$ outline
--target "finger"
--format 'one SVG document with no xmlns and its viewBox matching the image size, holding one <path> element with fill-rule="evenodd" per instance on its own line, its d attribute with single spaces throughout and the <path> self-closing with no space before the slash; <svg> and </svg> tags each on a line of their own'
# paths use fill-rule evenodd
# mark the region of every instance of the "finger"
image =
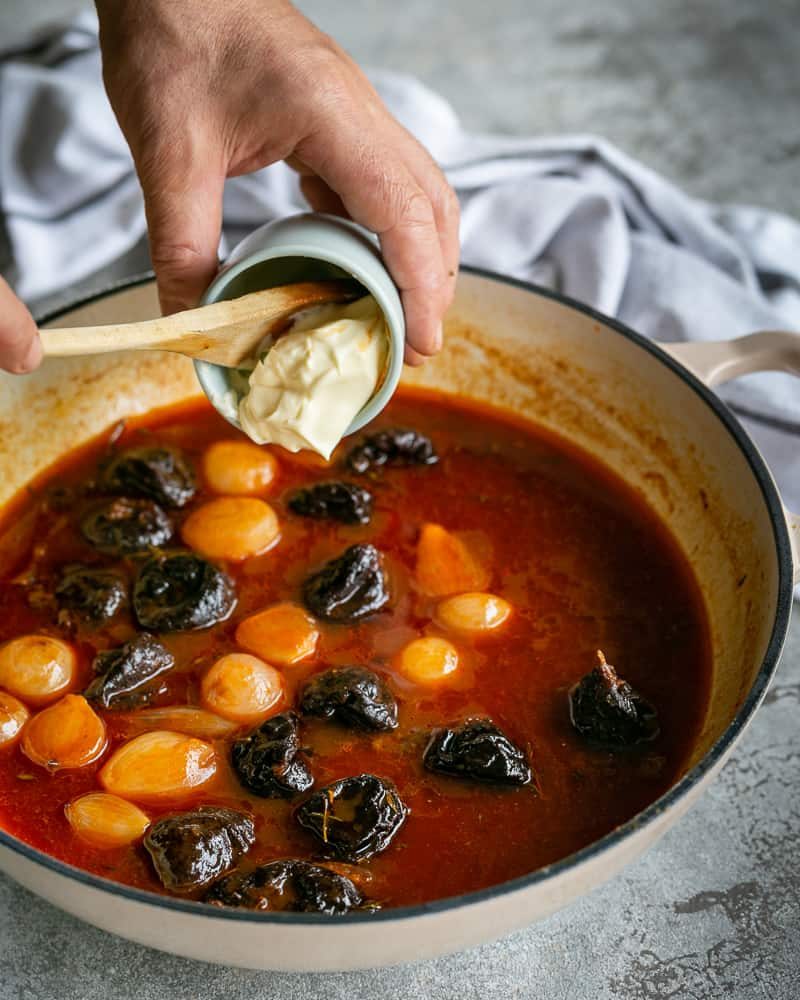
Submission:
<svg viewBox="0 0 800 1000">
<path fill-rule="evenodd" d="M 0 277 L 0 367 L 10 372 L 20 374 L 32 371 L 41 362 L 42 350 L 37 327 L 29 311 L 4 280 Z"/>
<path fill-rule="evenodd" d="M 195 306 L 213 278 L 218 266 L 217 254 L 221 227 L 223 190 L 225 171 L 221 162 L 214 158 L 209 161 L 208 151 L 186 143 L 162 144 L 136 163 L 144 194 L 151 258 L 156 275 L 161 306 L 165 314 Z"/>
<path fill-rule="evenodd" d="M 417 353 L 428 356 L 436 353 L 441 344 L 441 321 L 448 295 L 445 269 L 433 208 L 428 197 L 407 168 L 396 148 L 378 143 L 365 144 L 358 130 L 344 130 L 340 124 L 335 135 L 323 129 L 305 141 L 299 152 L 303 161 L 312 169 L 338 194 L 351 218 L 378 234 L 387 267 L 400 291 L 405 315 L 408 343 Z"/>
<path fill-rule="evenodd" d="M 420 354 L 407 343 L 404 350 L 404 363 L 412 367 L 417 367 L 423 364 L 426 359 L 424 355 Z"/>
<path fill-rule="evenodd" d="M 399 126 L 411 143 L 408 148 L 408 162 L 413 175 L 431 201 L 445 267 L 447 284 L 447 306 L 451 303 L 454 295 L 460 259 L 460 208 L 457 196 L 439 167 L 425 148 Z"/>
<path fill-rule="evenodd" d="M 293 154 L 285 158 L 284 162 L 299 175 L 301 193 L 314 211 L 337 215 L 347 218 L 349 217 L 339 196 L 297 156 Z"/>
<path fill-rule="evenodd" d="M 300 181 L 300 187 L 303 195 L 314 210 L 347 218 L 349 217 L 340 197 L 323 181 L 315 175 L 302 175 Z"/>
<path fill-rule="evenodd" d="M 384 260 L 400 290 L 406 324 L 408 345 L 417 355 L 432 356 L 440 350 L 443 341 L 442 320 L 448 301 L 447 280 L 432 208 L 426 196 L 421 192 L 412 196 L 401 209 L 396 223 L 379 234 Z"/>
</svg>

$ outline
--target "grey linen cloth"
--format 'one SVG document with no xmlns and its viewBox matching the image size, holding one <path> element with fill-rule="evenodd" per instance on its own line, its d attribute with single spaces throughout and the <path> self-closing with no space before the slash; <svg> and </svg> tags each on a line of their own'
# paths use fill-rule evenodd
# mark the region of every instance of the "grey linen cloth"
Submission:
<svg viewBox="0 0 800 1000">
<path fill-rule="evenodd" d="M 615 317 L 655 340 L 716 340 L 764 329 L 800 329 L 800 224 L 783 215 L 747 206 L 711 204 L 694 199 L 602 139 L 590 135 L 522 138 L 472 134 L 464 131 L 450 105 L 412 78 L 375 71 L 371 79 L 394 114 L 425 144 L 445 170 L 461 201 L 463 261 L 554 288 Z M 129 153 L 102 89 L 95 17 L 88 12 L 35 49 L 8 54 L 0 64 L 0 262 L 21 296 L 31 303 L 82 280 L 143 244 L 145 225 L 141 196 Z M 800 383 L 783 374 L 748 376 L 723 392 L 763 451 L 791 507 L 800 510 Z M 280 164 L 226 184 L 221 254 L 259 223 L 306 208 L 293 172 Z"/>
</svg>

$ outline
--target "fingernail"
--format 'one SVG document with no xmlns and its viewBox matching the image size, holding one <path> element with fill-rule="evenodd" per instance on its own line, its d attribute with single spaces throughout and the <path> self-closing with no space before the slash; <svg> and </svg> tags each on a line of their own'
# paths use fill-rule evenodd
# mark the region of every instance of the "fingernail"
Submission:
<svg viewBox="0 0 800 1000">
<path fill-rule="evenodd" d="M 443 327 L 440 323 L 434 335 L 432 346 L 433 346 L 433 353 L 438 353 L 441 349 L 443 345 Z"/>
</svg>

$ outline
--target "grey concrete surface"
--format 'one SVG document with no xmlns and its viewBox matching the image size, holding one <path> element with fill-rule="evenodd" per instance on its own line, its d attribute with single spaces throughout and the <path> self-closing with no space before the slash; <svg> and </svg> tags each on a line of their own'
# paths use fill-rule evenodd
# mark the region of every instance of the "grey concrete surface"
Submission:
<svg viewBox="0 0 800 1000">
<path fill-rule="evenodd" d="M 161 1000 L 165 998 L 216 1000 L 271 1000 L 380 998 L 590 1000 L 793 1000 L 800 995 L 800 725 L 800 620 L 796 614 L 778 678 L 739 748 L 707 795 L 650 853 L 615 880 L 559 915 L 503 941 L 453 957 L 390 970 L 341 975 L 306 976 L 253 973 L 194 963 L 140 948 L 87 927 L 0 878 L 0 1000 Z M 591 131 L 605 135 L 702 197 L 758 203 L 800 214 L 800 130 L 798 126 L 800 11 L 795 0 L 662 0 L 657 4 L 620 0 L 562 2 L 558 0 L 403 0 L 300 1 L 299 6 L 337 37 L 359 61 L 414 72 L 448 96 L 470 128 L 516 132 Z"/>
<path fill-rule="evenodd" d="M 800 215 L 800 118 L 797 111 L 800 100 L 800 6 L 796 0 L 572 0 L 432 0 L 350 0 L 340 5 L 326 0 L 299 0 L 297 5 L 344 45 L 359 62 L 413 72 L 450 99 L 469 128 L 517 133 L 586 132 L 600 133 L 702 197 L 765 205 Z"/>
</svg>

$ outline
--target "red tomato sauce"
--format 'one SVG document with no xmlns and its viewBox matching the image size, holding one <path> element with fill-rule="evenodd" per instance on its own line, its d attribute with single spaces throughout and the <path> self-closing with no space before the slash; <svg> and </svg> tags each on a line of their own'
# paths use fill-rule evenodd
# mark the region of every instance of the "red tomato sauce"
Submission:
<svg viewBox="0 0 800 1000">
<path fill-rule="evenodd" d="M 709 637 L 705 614 L 691 569 L 664 527 L 627 486 L 590 457 L 531 425 L 454 397 L 402 390 L 373 427 L 408 426 L 431 436 L 441 460 L 430 467 L 386 468 L 372 480 L 349 473 L 340 460 L 352 442 L 345 442 L 329 467 L 274 449 L 280 472 L 265 497 L 281 518 L 281 541 L 265 555 L 224 567 L 237 583 L 238 605 L 230 620 L 212 629 L 161 636 L 178 661 L 153 705 L 197 703 L 200 676 L 218 657 L 237 648 L 233 634 L 241 619 L 280 600 L 299 601 L 303 578 L 355 542 L 370 541 L 384 554 L 393 591 L 390 609 L 354 626 L 320 624 L 321 640 L 315 660 L 283 669 L 290 705 L 309 676 L 332 665 L 368 664 L 386 678 L 399 700 L 399 728 L 389 733 L 364 734 L 321 719 L 303 719 L 302 736 L 317 789 L 335 779 L 368 771 L 392 780 L 411 813 L 388 849 L 358 866 L 357 880 L 368 898 L 385 906 L 418 903 L 495 885 L 565 857 L 616 828 L 661 795 L 679 775 L 702 723 L 710 687 Z M 92 656 L 133 636 L 137 626 L 127 610 L 107 626 L 74 634 L 62 627 L 42 593 L 70 561 L 121 566 L 131 576 L 136 560 L 100 556 L 81 536 L 77 526 L 88 500 L 70 501 L 70 489 L 94 478 L 111 439 L 109 433 L 51 467 L 8 507 L 0 531 L 0 642 L 36 631 L 73 641 L 81 657 L 76 692 L 89 684 Z M 27 760 L 18 746 L 0 749 L 0 824 L 7 832 L 59 859 L 120 882 L 164 893 L 142 846 L 100 850 L 77 838 L 64 816 L 65 803 L 99 786 L 96 774 L 124 737 L 117 712 L 98 710 L 110 729 L 110 749 L 99 762 L 79 770 L 51 773 Z M 432 622 L 436 603 L 414 587 L 415 546 L 424 522 L 436 522 L 452 530 L 481 533 L 492 573 L 488 590 L 510 602 L 515 612 L 497 632 L 478 639 L 449 634 Z M 662 731 L 656 741 L 630 751 L 615 753 L 590 747 L 571 728 L 567 692 L 594 666 L 598 648 L 658 711 Z M 529 753 L 536 779 L 527 787 L 504 789 L 430 773 L 421 764 L 431 729 L 475 716 L 488 716 Z M 221 771 L 198 795 L 198 803 L 231 805 L 255 816 L 257 839 L 246 864 L 287 857 L 317 859 L 316 841 L 291 818 L 295 802 L 259 798 L 243 789 L 229 765 L 229 746 L 220 742 Z M 213 441 L 241 437 L 204 403 L 132 419 L 115 435 L 114 448 L 159 441 L 181 446 L 198 468 L 204 448 Z M 295 516 L 285 503 L 293 488 L 334 477 L 363 483 L 374 493 L 375 511 L 370 525 L 349 526 Z M 416 687 L 396 672 L 395 659 L 408 640 L 425 635 L 447 635 L 461 653 L 462 667 L 438 687 Z M 207 498 L 202 482 L 197 497 L 174 517 L 178 523 Z M 166 804 L 143 807 L 151 819 L 176 808 Z"/>
</svg>

